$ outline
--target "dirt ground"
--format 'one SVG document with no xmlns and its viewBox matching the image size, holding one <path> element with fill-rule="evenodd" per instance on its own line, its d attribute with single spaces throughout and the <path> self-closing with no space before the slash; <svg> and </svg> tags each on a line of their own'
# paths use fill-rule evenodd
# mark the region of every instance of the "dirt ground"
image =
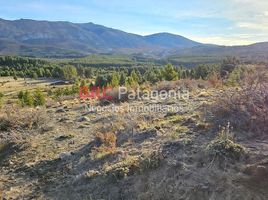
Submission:
<svg viewBox="0 0 268 200">
<path fill-rule="evenodd" d="M 50 88 L 51 88 L 50 84 L 56 81 L 58 80 L 56 79 L 50 79 L 46 78 L 42 79 L 41 78 L 37 79 L 38 80 L 28 78 L 24 79 L 23 78 L 19 78 L 15 81 L 13 77 L 0 77 L 0 92 L 4 93 L 6 95 L 11 95 L 16 93 L 21 90 L 31 90 L 39 88 L 39 89 Z"/>
<path fill-rule="evenodd" d="M 168 199 L 211 200 L 231 199 L 264 200 L 268 198 L 268 140 L 262 139 L 249 140 L 238 139 L 237 142 L 244 147 L 245 153 L 238 159 L 216 159 L 209 156 L 206 150 L 207 144 L 214 139 L 218 130 L 210 125 L 202 115 L 201 110 L 213 101 L 212 96 L 192 94 L 189 100 L 173 100 L 165 102 L 156 102 L 136 101 L 117 104 L 121 109 L 117 113 L 112 110 L 113 105 L 101 106 L 106 110 L 98 111 L 92 111 L 85 109 L 91 102 L 81 102 L 77 100 L 68 100 L 50 105 L 45 108 L 38 108 L 40 119 L 38 126 L 30 129 L 17 129 L 10 131 L 1 131 L 1 135 L 19 134 L 25 143 L 17 148 L 12 145 L 13 150 L 7 153 L 3 149 L 0 155 L 0 190 L 5 199 L 65 199 L 145 199 L 164 200 Z M 96 133 L 114 132 L 116 136 L 116 149 L 111 153 L 95 152 L 98 145 Z M 128 111 L 129 107 L 146 105 L 175 106 L 180 110 L 163 112 L 149 112 L 137 113 Z"/>
</svg>

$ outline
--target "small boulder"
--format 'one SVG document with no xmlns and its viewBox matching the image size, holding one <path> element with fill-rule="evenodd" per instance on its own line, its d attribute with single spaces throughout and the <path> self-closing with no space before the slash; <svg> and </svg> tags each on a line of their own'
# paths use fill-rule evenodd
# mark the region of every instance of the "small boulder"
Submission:
<svg viewBox="0 0 268 200">
<path fill-rule="evenodd" d="M 56 113 L 66 113 L 66 111 L 62 108 L 60 108 L 56 110 Z"/>
<path fill-rule="evenodd" d="M 89 122 L 90 120 L 88 117 L 84 116 L 80 117 L 76 120 L 79 122 Z"/>
<path fill-rule="evenodd" d="M 61 154 L 60 152 L 59 158 L 62 160 L 68 160 L 75 154 L 72 152 L 62 152 Z"/>
</svg>

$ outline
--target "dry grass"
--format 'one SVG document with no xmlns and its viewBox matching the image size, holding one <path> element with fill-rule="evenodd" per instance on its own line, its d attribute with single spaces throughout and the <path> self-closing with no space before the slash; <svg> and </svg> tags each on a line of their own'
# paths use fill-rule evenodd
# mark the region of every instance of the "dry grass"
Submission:
<svg viewBox="0 0 268 200">
<path fill-rule="evenodd" d="M 215 104 L 211 106 L 211 111 L 214 117 L 214 121 L 215 121 L 219 124 L 225 124 L 229 121 L 233 127 L 242 130 L 254 133 L 256 135 L 258 134 L 267 135 L 268 129 L 268 73 L 267 69 L 263 68 L 258 68 L 255 70 L 244 74 L 239 88 L 231 88 L 225 91 L 222 95 L 217 97 Z"/>
<path fill-rule="evenodd" d="M 0 130 L 3 131 L 8 131 L 16 129 L 30 129 L 37 128 L 44 124 L 46 119 L 44 111 L 41 109 L 37 109 L 27 108 L 21 109 L 17 107 L 12 106 L 12 107 L 9 106 L 2 109 L 1 108 L 0 123 Z"/>
<path fill-rule="evenodd" d="M 199 89 L 206 89 L 212 87 L 214 87 L 210 82 L 205 80 L 199 79 L 200 80 L 190 79 L 180 79 L 182 80 L 172 81 L 163 81 L 158 83 L 154 88 L 155 89 L 159 91 L 163 90 L 167 91 L 180 88 L 181 89 L 187 90 L 191 91 Z"/>
<path fill-rule="evenodd" d="M 213 87 L 216 88 L 224 86 L 223 85 L 223 81 L 220 77 L 219 75 L 215 74 L 211 76 L 208 80 L 209 84 Z"/>
<path fill-rule="evenodd" d="M 226 127 L 222 127 L 219 133 L 214 140 L 213 140 L 207 145 L 206 149 L 209 154 L 214 160 L 217 159 L 226 159 L 230 158 L 235 159 L 239 159 L 240 157 L 244 152 L 244 148 L 240 145 L 234 142 L 234 138 L 232 134 L 230 125 L 229 123 Z"/>
<path fill-rule="evenodd" d="M 115 153 L 116 149 L 116 146 L 117 138 L 115 134 L 111 132 L 107 132 L 109 133 L 97 133 L 96 136 L 96 141 L 98 146 L 94 148 L 91 155 L 93 158 L 100 159 L 105 156 L 108 155 Z"/>
</svg>

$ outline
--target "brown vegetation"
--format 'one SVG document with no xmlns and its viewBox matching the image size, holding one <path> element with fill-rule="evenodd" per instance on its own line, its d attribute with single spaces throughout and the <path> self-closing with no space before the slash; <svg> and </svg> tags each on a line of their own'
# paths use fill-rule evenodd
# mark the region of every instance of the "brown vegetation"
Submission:
<svg viewBox="0 0 268 200">
<path fill-rule="evenodd" d="M 112 154 L 116 151 L 116 146 L 117 138 L 115 134 L 111 132 L 107 132 L 109 133 L 97 133 L 96 136 L 97 147 L 94 148 L 92 152 L 92 156 L 95 158 L 102 158 L 102 157 L 107 155 Z"/>
<path fill-rule="evenodd" d="M 242 130 L 248 131 L 254 133 L 255 135 L 260 134 L 267 134 L 268 128 L 268 74 L 266 68 L 257 68 L 257 69 L 244 72 L 241 80 L 240 87 L 228 89 L 216 99 L 216 101 L 211 110 L 216 120 L 216 123 L 223 124 L 230 122 L 233 127 Z"/>
</svg>

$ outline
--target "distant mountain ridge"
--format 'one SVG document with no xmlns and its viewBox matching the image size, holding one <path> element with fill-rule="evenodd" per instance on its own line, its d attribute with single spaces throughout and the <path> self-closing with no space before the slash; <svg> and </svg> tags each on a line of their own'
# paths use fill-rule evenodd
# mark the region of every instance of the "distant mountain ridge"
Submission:
<svg viewBox="0 0 268 200">
<path fill-rule="evenodd" d="M 40 21 L 24 19 L 11 21 L 12 20 L 6 20 L 0 19 L 0 54 L 8 54 L 13 52 L 16 54 L 26 54 L 36 50 L 41 52 L 51 50 L 52 52 L 58 50 L 58 51 L 77 52 L 78 54 L 101 53 L 113 53 L 125 51 L 135 52 L 150 51 L 157 51 L 175 48 L 186 48 L 200 45 L 201 44 L 183 37 L 167 33 L 162 33 L 146 36 L 142 36 L 133 34 L 91 23 L 82 23 L 58 22 Z"/>
<path fill-rule="evenodd" d="M 52 22 L 50 21 L 40 21 L 27 19 L 13 20 L 8 20 L 0 19 L 0 54 L 5 55 L 17 55 L 43 57 L 78 57 L 90 54 L 140 54 L 158 57 L 166 57 L 172 55 L 185 56 L 214 55 L 233 55 L 244 56 L 259 54 L 257 55 L 267 57 L 268 47 L 268 43 L 262 43 L 245 46 L 238 46 L 230 47 L 214 45 L 204 44 L 191 40 L 182 36 L 168 33 L 158 33 L 146 36 L 129 33 L 119 30 L 91 23 L 75 23 L 59 21 Z"/>
</svg>

